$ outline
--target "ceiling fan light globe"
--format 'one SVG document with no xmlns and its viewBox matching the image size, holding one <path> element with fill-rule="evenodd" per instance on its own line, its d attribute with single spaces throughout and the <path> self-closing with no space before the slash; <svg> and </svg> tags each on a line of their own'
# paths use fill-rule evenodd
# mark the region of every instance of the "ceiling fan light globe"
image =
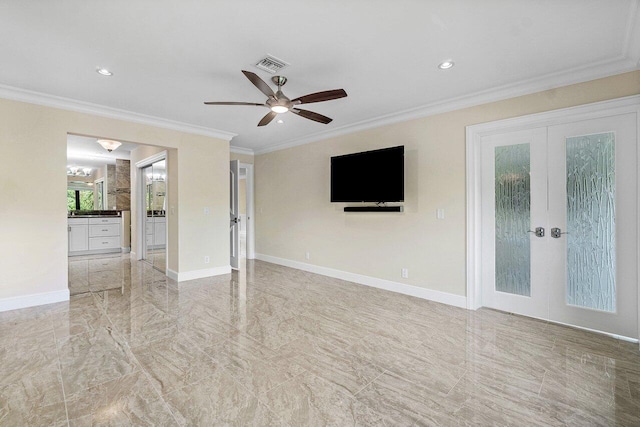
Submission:
<svg viewBox="0 0 640 427">
<path fill-rule="evenodd" d="M 279 105 L 273 105 L 275 106 L 271 106 L 271 110 L 274 112 L 279 114 L 282 113 L 288 112 L 289 110 L 290 109 L 285 106 Z"/>
</svg>

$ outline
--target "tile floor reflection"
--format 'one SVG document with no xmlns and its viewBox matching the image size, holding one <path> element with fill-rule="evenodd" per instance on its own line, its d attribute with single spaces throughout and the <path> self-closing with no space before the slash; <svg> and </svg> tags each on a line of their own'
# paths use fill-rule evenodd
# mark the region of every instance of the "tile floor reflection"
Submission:
<svg viewBox="0 0 640 427">
<path fill-rule="evenodd" d="M 79 259 L 70 264 L 70 282 L 76 291 L 69 302 L 0 313 L 0 426 L 168 425 L 274 425 L 279 426 L 326 425 L 528 425 L 640 425 L 640 354 L 636 345 L 577 330 L 484 309 L 472 312 L 258 261 L 247 261 L 244 269 L 227 276 L 177 283 L 142 262 L 131 262 L 127 255 Z"/>
</svg>

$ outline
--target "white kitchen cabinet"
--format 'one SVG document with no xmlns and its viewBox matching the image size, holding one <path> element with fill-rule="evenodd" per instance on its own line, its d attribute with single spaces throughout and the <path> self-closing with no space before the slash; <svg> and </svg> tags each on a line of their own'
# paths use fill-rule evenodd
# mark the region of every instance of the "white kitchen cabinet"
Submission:
<svg viewBox="0 0 640 427">
<path fill-rule="evenodd" d="M 78 221 L 78 219 L 73 219 L 76 221 L 69 221 L 68 226 L 68 242 L 69 240 L 68 251 L 70 253 L 80 251 L 88 251 L 88 220 Z"/>
<path fill-rule="evenodd" d="M 68 218 L 69 240 L 69 256 L 94 254 L 99 253 L 106 253 L 121 252 L 121 217 L 87 217 L 83 218 Z"/>
</svg>

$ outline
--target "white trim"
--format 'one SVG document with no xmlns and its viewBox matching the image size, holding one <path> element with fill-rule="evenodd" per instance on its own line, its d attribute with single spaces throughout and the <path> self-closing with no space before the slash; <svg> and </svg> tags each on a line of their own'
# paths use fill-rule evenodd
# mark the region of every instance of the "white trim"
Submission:
<svg viewBox="0 0 640 427">
<path fill-rule="evenodd" d="M 0 299 L 0 312 L 24 308 L 48 304 L 66 301 L 69 301 L 70 297 L 69 288 L 61 290 L 35 294 L 12 297 Z"/>
<path fill-rule="evenodd" d="M 169 278 L 173 280 L 178 281 L 178 276 L 179 278 L 178 272 L 175 271 L 167 268 L 166 273 L 166 274 Z"/>
<path fill-rule="evenodd" d="M 626 341 L 628 342 L 637 343 L 640 341 L 636 338 L 633 338 L 615 334 L 593 329 L 583 327 L 547 319 L 539 319 L 541 320 L 545 320 L 550 323 L 569 327 L 577 329 L 591 332 L 611 337 L 617 339 Z"/>
<path fill-rule="evenodd" d="M 640 129 L 640 95 L 626 97 L 593 103 L 508 119 L 474 125 L 466 127 L 466 199 L 467 203 L 466 222 L 467 235 L 466 242 L 467 270 L 466 274 L 467 286 L 467 308 L 476 309 L 482 306 L 481 292 L 482 253 L 480 249 L 481 237 L 481 171 L 479 147 L 482 138 L 493 134 L 511 132 L 537 127 L 547 127 L 559 124 L 623 114 L 628 113 L 636 113 L 638 122 L 638 129 Z M 640 173 L 637 177 L 640 199 Z M 638 308 L 640 311 L 640 291 Z M 640 213 L 640 201 L 638 209 Z"/>
<path fill-rule="evenodd" d="M 360 284 L 420 298 L 462 308 L 466 308 L 466 298 L 462 296 L 429 289 L 373 277 L 315 265 L 300 262 L 271 256 L 257 253 L 256 259 L 267 262 L 314 273 Z"/>
<path fill-rule="evenodd" d="M 246 175 L 245 179 L 246 183 L 245 189 L 246 189 L 245 195 L 246 199 L 246 218 L 248 218 L 245 228 L 248 238 L 246 242 L 246 259 L 255 259 L 255 237 L 256 233 L 255 228 L 255 207 L 254 202 L 255 200 L 254 164 L 240 163 L 239 166 L 246 169 Z"/>
<path fill-rule="evenodd" d="M 0 85 L 0 98 L 50 107 L 131 122 L 198 135 L 202 135 L 229 141 L 238 134 L 225 131 L 177 121 L 96 104 L 19 88 L 5 85 Z"/>
<path fill-rule="evenodd" d="M 415 108 L 389 114 L 309 135 L 302 138 L 297 138 L 254 150 L 255 155 L 260 155 L 348 134 L 410 120 L 417 119 L 512 98 L 579 83 L 637 70 L 639 66 L 636 60 L 620 56 L 595 65 L 579 69 L 549 75 L 514 84 L 507 85 L 485 90 L 471 94 L 425 105 Z"/>
<path fill-rule="evenodd" d="M 482 136 L 506 131 L 511 132 L 525 129 L 532 126 L 539 127 L 546 127 L 569 122 L 591 119 L 633 112 L 637 112 L 640 104 L 640 94 L 630 96 L 581 105 L 559 109 L 507 119 L 467 126 L 467 134 L 471 131 L 475 134 Z"/>
<path fill-rule="evenodd" d="M 198 279 L 221 275 L 230 274 L 232 270 L 230 264 L 225 266 L 215 267 L 207 269 L 196 270 L 184 272 L 177 272 L 173 270 L 167 269 L 167 276 L 175 281 L 179 282 Z"/>
<path fill-rule="evenodd" d="M 617 339 L 629 342 L 636 343 L 640 342 L 638 338 L 633 338 L 615 334 L 599 330 L 592 329 L 575 325 L 552 320 L 539 317 L 531 316 L 523 316 L 543 321 L 549 323 L 569 327 L 575 329 L 582 330 L 594 333 L 611 337 Z M 503 313 L 509 313 L 501 310 L 493 309 L 489 309 Z"/>
<path fill-rule="evenodd" d="M 238 154 L 254 155 L 254 151 L 253 149 L 240 147 L 232 146 L 230 144 L 229 150 L 230 148 L 230 152 Z"/>
<path fill-rule="evenodd" d="M 158 161 L 165 160 L 166 160 L 168 155 L 166 150 L 163 151 L 155 154 L 146 158 L 142 159 L 135 163 L 136 168 L 143 168 L 152 164 Z M 167 176 L 168 174 L 168 167 L 167 169 Z"/>
<path fill-rule="evenodd" d="M 632 3 L 628 18 L 625 41 L 623 47 L 623 55 L 626 55 L 630 60 L 635 61 L 636 66 L 640 68 L 640 2 L 637 0 Z"/>
</svg>

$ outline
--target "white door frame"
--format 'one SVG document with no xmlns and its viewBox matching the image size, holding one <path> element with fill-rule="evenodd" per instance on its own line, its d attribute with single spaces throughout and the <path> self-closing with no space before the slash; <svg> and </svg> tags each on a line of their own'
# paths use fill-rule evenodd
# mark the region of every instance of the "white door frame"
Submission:
<svg viewBox="0 0 640 427">
<path fill-rule="evenodd" d="M 508 119 L 474 125 L 466 127 L 466 155 L 467 239 L 466 252 L 467 266 L 467 308 L 474 310 L 483 306 L 481 287 L 482 258 L 481 241 L 481 155 L 480 145 L 482 138 L 489 135 L 528 129 L 536 127 L 544 127 L 566 123 L 628 113 L 635 113 L 637 122 L 636 142 L 640 146 L 640 95 L 632 96 L 551 111 Z M 638 198 L 639 202 L 638 211 L 640 213 L 640 174 L 638 174 Z M 638 294 L 638 307 L 640 311 L 640 288 Z M 638 150 L 638 163 L 640 166 L 640 150 Z M 640 330 L 640 316 L 638 316 L 639 328 Z M 640 265 L 640 254 L 637 264 Z"/>
<path fill-rule="evenodd" d="M 137 240 L 135 259 L 141 261 L 143 254 L 143 247 L 146 237 L 146 210 L 145 197 L 146 189 L 142 169 L 149 166 L 158 161 L 165 160 L 166 164 L 165 191 L 165 200 L 169 201 L 169 163 L 167 151 L 166 150 L 141 160 L 135 163 L 136 169 L 137 190 L 136 188 L 137 208 L 138 211 L 136 216 L 137 224 Z M 165 274 L 169 271 L 168 267 L 169 261 L 169 235 L 168 228 L 169 224 L 168 211 L 166 211 L 165 236 L 166 257 Z"/>
<path fill-rule="evenodd" d="M 246 230 L 246 259 L 255 259 L 255 237 L 254 204 L 254 165 L 247 163 L 240 163 L 239 166 L 246 169 L 246 215 L 247 219 Z"/>
</svg>

